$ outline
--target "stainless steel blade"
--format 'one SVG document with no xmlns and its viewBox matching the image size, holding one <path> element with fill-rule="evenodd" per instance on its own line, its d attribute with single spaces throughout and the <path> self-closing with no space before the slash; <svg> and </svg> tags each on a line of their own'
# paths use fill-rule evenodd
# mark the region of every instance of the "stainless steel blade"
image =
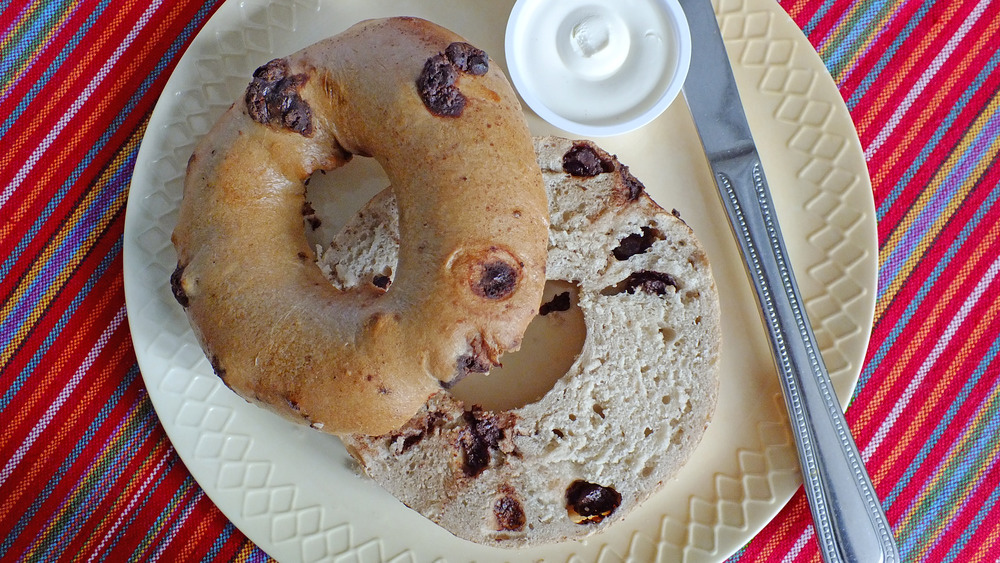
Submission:
<svg viewBox="0 0 1000 563">
<path fill-rule="evenodd" d="M 805 310 L 786 251 L 761 162 L 749 128 L 711 0 L 679 0 L 690 23 L 693 45 L 691 66 L 683 90 L 758 299 L 789 413 L 821 553 L 827 562 L 890 562 L 900 560 L 892 533 L 848 427 L 831 382 Z"/>
</svg>

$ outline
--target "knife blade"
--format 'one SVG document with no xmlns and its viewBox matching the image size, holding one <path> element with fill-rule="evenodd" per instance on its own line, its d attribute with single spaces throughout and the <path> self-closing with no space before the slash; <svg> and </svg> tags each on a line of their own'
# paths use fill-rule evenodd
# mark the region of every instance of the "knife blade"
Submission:
<svg viewBox="0 0 1000 563">
<path fill-rule="evenodd" d="M 900 559 L 888 522 L 844 417 L 805 310 L 784 243 L 761 162 L 744 110 L 711 0 L 679 0 L 689 22 L 693 44 L 690 69 L 682 91 L 696 127 L 759 304 L 787 406 L 821 553 L 826 562 L 894 562 Z"/>
</svg>

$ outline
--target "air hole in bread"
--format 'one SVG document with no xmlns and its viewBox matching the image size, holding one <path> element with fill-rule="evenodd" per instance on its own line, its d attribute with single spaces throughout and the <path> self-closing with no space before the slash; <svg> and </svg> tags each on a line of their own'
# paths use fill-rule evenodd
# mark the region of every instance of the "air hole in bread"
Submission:
<svg viewBox="0 0 1000 563">
<path fill-rule="evenodd" d="M 318 246 L 326 248 L 331 240 L 357 213 L 371 198 L 390 184 L 388 178 L 378 162 L 371 158 L 354 158 L 345 165 L 328 172 L 320 170 L 311 175 L 306 181 L 305 196 L 309 208 L 303 207 L 304 220 L 303 228 L 311 248 Z M 364 234 L 367 240 L 371 235 Z"/>
<path fill-rule="evenodd" d="M 547 308 L 544 315 L 536 316 L 526 330 L 519 350 L 504 354 L 501 366 L 493 368 L 488 374 L 471 373 L 448 390 L 466 404 L 477 404 L 488 410 L 507 410 L 521 407 L 541 399 L 570 368 L 581 351 L 586 335 L 586 330 L 582 312 L 578 305 L 578 287 L 574 284 L 562 281 L 547 281 L 541 302 L 543 305 L 556 302 L 555 306 Z M 562 294 L 567 294 L 566 303 L 562 303 Z"/>
<path fill-rule="evenodd" d="M 676 331 L 671 327 L 660 327 L 659 331 L 665 343 L 668 343 L 674 340 L 677 336 Z"/>
</svg>

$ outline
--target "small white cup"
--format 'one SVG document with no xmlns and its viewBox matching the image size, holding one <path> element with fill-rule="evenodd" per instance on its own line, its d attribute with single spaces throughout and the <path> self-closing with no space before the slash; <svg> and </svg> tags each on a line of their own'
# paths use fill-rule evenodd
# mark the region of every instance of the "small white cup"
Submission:
<svg viewBox="0 0 1000 563">
<path fill-rule="evenodd" d="M 505 51 L 510 78 L 521 97 L 533 111 L 550 124 L 575 135 L 591 137 L 611 136 L 633 131 L 655 119 L 671 104 L 680 92 L 690 64 L 691 38 L 687 20 L 677 0 L 517 0 L 508 19 L 505 38 Z"/>
</svg>

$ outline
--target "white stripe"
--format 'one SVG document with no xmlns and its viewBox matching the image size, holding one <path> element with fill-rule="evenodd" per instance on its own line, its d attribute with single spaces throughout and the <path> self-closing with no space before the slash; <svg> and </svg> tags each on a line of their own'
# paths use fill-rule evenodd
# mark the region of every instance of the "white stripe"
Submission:
<svg viewBox="0 0 1000 563">
<path fill-rule="evenodd" d="M 197 505 L 200 498 L 204 493 L 199 489 L 195 497 L 189 504 L 189 505 L 183 512 L 175 524 L 173 524 L 170 533 L 161 541 L 156 551 L 150 556 L 149 561 L 154 562 L 159 560 L 165 550 L 176 537 L 181 527 Z"/>
<path fill-rule="evenodd" d="M 791 563 L 800 553 L 806 544 L 814 537 L 815 529 L 813 525 L 809 524 L 793 545 L 791 549 L 782 560 L 782 563 Z"/>
<path fill-rule="evenodd" d="M 150 5 L 142 15 L 120 45 L 115 49 L 113 53 L 66 112 L 52 128 L 22 166 L 13 179 L 0 194 L 0 207 L 6 204 L 10 197 L 28 175 L 57 137 L 87 101 L 141 31 L 143 27 L 147 24 L 158 7 L 162 4 L 162 0 L 157 0 Z"/>
<path fill-rule="evenodd" d="M 870 158 L 885 142 L 912 106 L 916 99 L 963 40 L 965 36 L 988 6 L 992 0 L 981 0 L 960 27 L 956 33 L 944 46 L 918 80 L 888 121 L 865 151 L 866 160 Z"/>
<path fill-rule="evenodd" d="M 103 332 L 95 345 L 66 385 L 29 433 L 27 437 L 18 448 L 0 473 L 0 487 L 6 481 L 34 443 L 54 417 L 86 374 L 113 334 L 122 323 L 126 316 L 124 306 L 116 314 L 110 325 Z"/>
<path fill-rule="evenodd" d="M 888 434 L 912 398 L 917 389 L 950 342 L 963 322 L 984 294 L 987 287 L 1000 271 L 1000 256 L 992 264 L 984 276 L 977 284 L 957 313 L 952 319 L 930 353 L 926 358 L 905 390 L 862 453 L 863 460 L 867 462 L 877 449 Z"/>
<path fill-rule="evenodd" d="M 136 502 L 141 498 L 143 493 L 150 484 L 158 475 L 162 467 L 173 452 L 173 448 L 168 448 L 168 450 L 160 460 L 138 490 L 132 496 L 128 504 L 119 516 L 110 530 L 105 534 L 100 543 L 93 551 L 88 561 L 93 561 L 101 551 L 107 542 L 112 536 L 130 513 Z"/>
</svg>

